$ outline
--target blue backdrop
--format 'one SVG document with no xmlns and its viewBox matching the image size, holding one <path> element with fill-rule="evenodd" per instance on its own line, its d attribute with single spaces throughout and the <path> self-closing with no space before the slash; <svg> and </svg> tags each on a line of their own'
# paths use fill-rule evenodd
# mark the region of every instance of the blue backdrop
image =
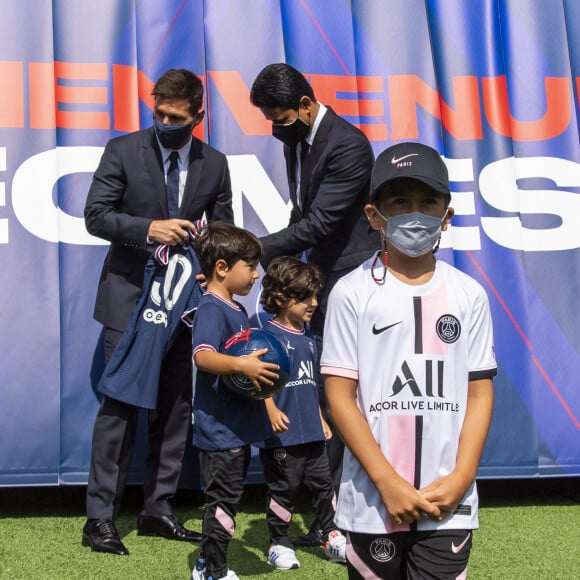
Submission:
<svg viewBox="0 0 580 580">
<path fill-rule="evenodd" d="M 580 474 L 580 250 L 580 156 L 578 119 L 580 79 L 580 3 L 575 0 L 349 0 L 103 0 L 94 3 L 71 0 L 22 0 L 4 3 L 0 23 L 0 347 L 0 485 L 84 483 L 87 476 L 92 425 L 98 403 L 94 389 L 101 371 L 100 326 L 92 320 L 92 307 L 105 246 L 87 233 L 81 216 L 91 177 L 108 138 L 151 124 L 151 85 L 167 68 L 188 67 L 205 80 L 207 117 L 198 135 L 228 155 L 233 182 L 236 222 L 260 235 L 283 228 L 290 213 L 281 144 L 271 139 L 269 126 L 248 101 L 249 86 L 263 65 L 285 60 L 308 76 L 319 100 L 365 131 L 376 153 L 400 140 L 420 140 L 439 149 L 449 168 L 456 214 L 439 256 L 475 277 L 488 291 L 493 313 L 499 374 L 496 381 L 496 408 L 480 471 L 481 477 L 523 477 Z M 184 484 L 196 478 L 189 455 Z M 140 480 L 140 460 L 137 456 L 132 478 Z M 249 309 L 255 309 L 256 296 L 248 297 Z"/>
</svg>

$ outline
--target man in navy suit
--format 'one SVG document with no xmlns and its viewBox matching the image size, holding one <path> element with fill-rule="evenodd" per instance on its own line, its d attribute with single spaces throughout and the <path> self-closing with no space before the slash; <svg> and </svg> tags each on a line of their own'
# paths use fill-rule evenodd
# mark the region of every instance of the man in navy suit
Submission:
<svg viewBox="0 0 580 580">
<path fill-rule="evenodd" d="M 89 233 L 112 242 L 102 269 L 93 317 L 104 326 L 105 358 L 107 362 L 125 330 L 143 284 L 145 265 L 155 244 L 175 245 L 188 241 L 195 222 L 205 214 L 207 219 L 233 222 L 231 183 L 226 156 L 192 136 L 192 129 L 203 120 L 203 85 L 197 76 L 185 69 L 171 69 L 164 73 L 154 86 L 154 126 L 113 139 L 107 145 L 90 187 L 85 208 L 85 222 Z M 191 418 L 192 390 L 191 335 L 183 324 L 162 364 L 156 407 L 148 415 L 148 448 L 144 480 L 144 504 L 138 519 L 138 533 L 183 541 L 201 541 L 201 534 L 186 529 L 173 514 L 169 500 L 176 492 Z M 95 421 L 86 501 L 87 521 L 83 530 L 83 543 L 96 551 L 125 555 L 128 551 L 121 541 L 114 523 L 127 479 L 134 443 L 139 408 L 105 396 L 102 401 Z"/>
<path fill-rule="evenodd" d="M 370 179 L 375 156 L 368 140 L 361 131 L 334 113 L 332 109 L 317 101 L 310 85 L 299 71 L 284 63 L 277 63 L 266 66 L 258 75 L 251 88 L 250 100 L 272 124 L 272 135 L 283 142 L 292 208 L 288 227 L 261 238 L 264 248 L 262 263 L 264 267 L 275 257 L 282 255 L 300 255 L 317 264 L 325 276 L 326 283 L 319 297 L 319 306 L 312 319 L 311 327 L 315 334 L 321 351 L 321 342 L 328 295 L 336 280 L 359 265 L 380 248 L 379 236 L 369 228 L 363 209 L 369 198 Z M 327 448 L 335 489 L 339 486 L 342 462 L 343 446 L 338 437 L 333 437 L 328 443 Z M 309 537 L 296 541 L 296 545 L 308 545 L 319 542 L 314 523 Z M 326 409 L 322 383 L 319 390 L 323 413 Z"/>
</svg>

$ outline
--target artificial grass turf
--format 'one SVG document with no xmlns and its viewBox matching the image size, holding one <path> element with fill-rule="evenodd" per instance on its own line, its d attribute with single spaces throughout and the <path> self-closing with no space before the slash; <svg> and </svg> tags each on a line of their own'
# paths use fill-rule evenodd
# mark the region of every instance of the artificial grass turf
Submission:
<svg viewBox="0 0 580 580">
<path fill-rule="evenodd" d="M 81 534 L 84 521 L 84 487 L 63 487 L 59 488 L 7 488 L 0 490 L 0 579 L 26 579 L 45 580 L 188 579 L 199 551 L 199 546 L 156 538 L 136 536 L 136 521 L 140 506 L 140 487 L 129 487 L 117 523 L 123 540 L 131 554 L 127 557 L 95 553 L 81 546 Z M 555 480 L 483 481 L 479 483 L 481 500 L 480 519 L 481 529 L 475 532 L 469 571 L 470 579 L 527 580 L 580 579 L 580 479 L 560 479 Z M 229 551 L 229 564 L 240 577 L 259 579 L 289 577 L 293 580 L 347 580 L 346 567 L 324 561 L 321 548 L 298 549 L 297 555 L 301 563 L 300 570 L 277 571 L 266 565 L 265 556 L 268 542 L 264 516 L 265 494 L 263 486 L 248 486 L 236 522 L 236 532 Z M 174 502 L 175 511 L 190 528 L 200 530 L 203 498 L 202 493 L 181 490 Z M 304 491 L 298 499 L 291 530 L 292 535 L 304 533 L 313 516 L 307 495 Z"/>
</svg>

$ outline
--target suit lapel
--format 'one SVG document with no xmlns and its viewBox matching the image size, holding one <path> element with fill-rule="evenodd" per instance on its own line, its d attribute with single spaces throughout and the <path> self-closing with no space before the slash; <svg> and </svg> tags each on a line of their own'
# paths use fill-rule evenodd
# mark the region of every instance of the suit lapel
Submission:
<svg viewBox="0 0 580 580">
<path fill-rule="evenodd" d="M 166 187 L 161 154 L 154 132 L 153 128 L 150 129 L 144 133 L 143 145 L 145 161 L 145 164 L 149 173 L 152 186 L 156 196 L 164 218 L 168 220 L 168 213 Z"/>
<path fill-rule="evenodd" d="M 192 138 L 189 160 L 188 171 L 186 181 L 184 188 L 183 197 L 179 212 L 179 217 L 196 213 L 189 210 L 195 200 L 195 193 L 198 187 L 205 164 L 205 160 L 202 151 L 202 143 L 198 139 Z"/>
<path fill-rule="evenodd" d="M 313 175 L 313 170 L 326 146 L 328 141 L 328 135 L 331 126 L 334 120 L 335 114 L 329 106 L 326 113 L 319 126 L 307 157 L 301 170 L 301 181 L 300 190 L 301 202 L 300 206 L 303 213 L 309 208 L 312 200 L 308 192 L 311 179 Z"/>
</svg>

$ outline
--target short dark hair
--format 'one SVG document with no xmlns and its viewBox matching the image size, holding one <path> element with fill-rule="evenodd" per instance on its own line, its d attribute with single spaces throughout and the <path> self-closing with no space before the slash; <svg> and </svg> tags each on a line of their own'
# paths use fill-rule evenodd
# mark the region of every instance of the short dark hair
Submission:
<svg viewBox="0 0 580 580">
<path fill-rule="evenodd" d="M 316 265 L 312 263 L 307 263 L 297 258 L 288 256 L 282 256 L 272 260 L 269 265 L 262 281 L 262 288 L 261 303 L 265 311 L 269 313 L 278 314 L 282 308 L 279 302 L 284 305 L 293 300 L 299 302 L 319 293 L 324 284 L 324 276 Z"/>
<path fill-rule="evenodd" d="M 285 110 L 289 109 L 298 110 L 301 97 L 308 96 L 312 101 L 317 102 L 312 88 L 303 75 L 296 69 L 286 63 L 275 63 L 267 66 L 258 74 L 251 88 L 250 95 L 251 104 L 259 108 L 274 108 L 279 107 Z"/>
<path fill-rule="evenodd" d="M 216 262 L 221 259 L 225 260 L 229 267 L 241 260 L 248 262 L 258 262 L 263 252 L 262 244 L 255 235 L 248 231 L 226 222 L 211 222 L 206 225 L 199 236 L 195 241 L 195 250 L 204 276 L 209 280 L 212 276 Z"/>
<path fill-rule="evenodd" d="M 158 79 L 153 88 L 152 95 L 159 99 L 164 100 L 185 99 L 189 101 L 190 112 L 193 117 L 202 109 L 204 91 L 202 82 L 195 74 L 188 70 L 184 69 L 169 69 Z"/>
</svg>

